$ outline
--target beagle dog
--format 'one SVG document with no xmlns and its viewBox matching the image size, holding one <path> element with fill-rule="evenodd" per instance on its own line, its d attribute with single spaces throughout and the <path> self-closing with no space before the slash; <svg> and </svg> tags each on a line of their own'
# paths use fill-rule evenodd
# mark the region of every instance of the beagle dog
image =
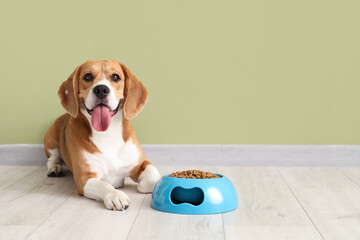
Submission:
<svg viewBox="0 0 360 240">
<path fill-rule="evenodd" d="M 72 173 L 76 184 L 78 194 L 82 195 L 88 198 L 104 202 L 106 208 L 116 210 L 124 210 L 128 208 L 130 201 L 127 195 L 122 191 L 115 189 L 124 186 L 124 178 L 129 177 L 136 182 L 138 191 L 142 193 L 150 193 L 161 176 L 158 171 L 146 158 L 129 120 L 139 114 L 144 107 L 148 98 L 148 93 L 143 85 L 126 66 L 116 61 L 103 60 L 105 61 L 88 61 L 77 67 L 67 80 L 63 82 L 59 89 L 58 94 L 62 105 L 67 112 L 56 120 L 47 132 L 44 138 L 44 144 L 48 170 L 47 175 L 51 177 L 59 177 L 64 175 L 62 166 L 64 162 Z"/>
</svg>

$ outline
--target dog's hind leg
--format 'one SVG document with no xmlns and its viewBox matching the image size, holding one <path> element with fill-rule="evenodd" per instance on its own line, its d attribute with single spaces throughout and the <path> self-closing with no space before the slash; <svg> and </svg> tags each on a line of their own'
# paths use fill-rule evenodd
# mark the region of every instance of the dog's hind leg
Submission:
<svg viewBox="0 0 360 240">
<path fill-rule="evenodd" d="M 45 152 L 47 159 L 47 165 L 48 169 L 47 174 L 50 177 L 60 177 L 64 176 L 63 169 L 63 161 L 62 161 L 60 152 L 59 148 L 60 132 L 62 131 L 61 124 L 63 121 L 64 117 L 59 117 L 55 122 L 50 128 L 47 132 L 44 138 L 44 144 Z"/>
<path fill-rule="evenodd" d="M 66 175 L 63 173 L 63 169 L 62 165 L 63 165 L 62 161 L 60 157 L 60 153 L 59 149 L 49 149 L 48 151 L 50 156 L 47 159 L 47 168 L 48 166 L 47 176 L 52 177 L 61 177 Z"/>
</svg>

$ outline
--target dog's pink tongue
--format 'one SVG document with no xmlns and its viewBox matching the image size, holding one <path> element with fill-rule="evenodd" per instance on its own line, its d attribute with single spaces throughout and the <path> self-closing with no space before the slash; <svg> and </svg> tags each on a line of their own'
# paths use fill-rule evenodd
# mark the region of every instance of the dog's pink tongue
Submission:
<svg viewBox="0 0 360 240">
<path fill-rule="evenodd" d="M 111 122 L 111 113 L 107 107 L 103 105 L 99 105 L 94 108 L 92 112 L 92 126 L 98 131 L 106 131 L 108 128 Z"/>
</svg>

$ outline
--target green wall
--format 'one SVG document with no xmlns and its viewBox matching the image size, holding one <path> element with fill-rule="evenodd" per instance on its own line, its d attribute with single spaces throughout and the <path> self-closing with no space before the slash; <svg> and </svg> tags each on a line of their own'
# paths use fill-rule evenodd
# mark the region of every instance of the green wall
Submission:
<svg viewBox="0 0 360 240">
<path fill-rule="evenodd" d="M 259 1 L 108 1 L 9 1 L 0 3 L 0 113 L 0 144 L 25 143 L 41 143 L 44 134 L 55 118 L 64 112 L 57 97 L 58 87 L 79 64 L 88 59 L 116 59 L 128 66 L 147 88 L 150 96 L 146 109 L 132 122 L 142 143 L 172 144 L 360 144 L 360 20 L 360 1 L 271 1 L 267 0 Z"/>
</svg>

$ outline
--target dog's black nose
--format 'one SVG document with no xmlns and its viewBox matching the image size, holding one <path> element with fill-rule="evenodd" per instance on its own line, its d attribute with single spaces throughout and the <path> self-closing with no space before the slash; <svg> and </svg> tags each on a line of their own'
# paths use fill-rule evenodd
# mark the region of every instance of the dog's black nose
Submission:
<svg viewBox="0 0 360 240">
<path fill-rule="evenodd" d="M 109 93 L 110 92 L 109 88 L 105 85 L 100 85 L 96 86 L 93 90 L 94 94 L 99 98 L 102 99 L 106 97 Z"/>
</svg>

